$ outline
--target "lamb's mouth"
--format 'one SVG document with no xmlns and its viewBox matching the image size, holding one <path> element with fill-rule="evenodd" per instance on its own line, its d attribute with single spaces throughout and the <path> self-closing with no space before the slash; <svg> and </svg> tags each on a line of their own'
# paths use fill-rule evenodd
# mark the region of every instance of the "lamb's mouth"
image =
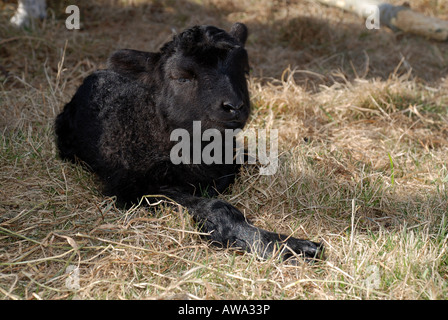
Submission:
<svg viewBox="0 0 448 320">
<path fill-rule="evenodd" d="M 223 127 L 225 127 L 227 129 L 242 129 L 244 127 L 245 123 L 246 122 L 240 121 L 225 121 L 227 122 L 222 122 Z"/>
<path fill-rule="evenodd" d="M 210 128 L 214 128 L 219 130 L 220 131 L 227 129 L 234 129 L 232 130 L 239 129 L 243 129 L 246 123 L 246 119 L 235 119 L 231 120 L 227 119 L 217 119 L 209 118 L 210 122 L 211 120 L 210 126 L 211 124 Z"/>
</svg>

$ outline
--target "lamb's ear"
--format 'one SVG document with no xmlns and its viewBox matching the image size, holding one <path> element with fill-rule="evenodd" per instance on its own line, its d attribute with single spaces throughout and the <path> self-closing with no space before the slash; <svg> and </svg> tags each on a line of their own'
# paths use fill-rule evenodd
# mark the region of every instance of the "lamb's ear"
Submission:
<svg viewBox="0 0 448 320">
<path fill-rule="evenodd" d="M 146 52 L 128 49 L 123 49 L 115 52 L 109 57 L 108 62 L 108 68 L 118 73 L 133 79 L 146 79 L 149 71 L 150 73 L 153 69 L 153 68 L 159 57 L 157 53 Z"/>
<path fill-rule="evenodd" d="M 230 32 L 229 33 L 235 38 L 244 46 L 248 36 L 248 29 L 246 25 L 242 23 L 235 23 L 231 28 Z"/>
</svg>

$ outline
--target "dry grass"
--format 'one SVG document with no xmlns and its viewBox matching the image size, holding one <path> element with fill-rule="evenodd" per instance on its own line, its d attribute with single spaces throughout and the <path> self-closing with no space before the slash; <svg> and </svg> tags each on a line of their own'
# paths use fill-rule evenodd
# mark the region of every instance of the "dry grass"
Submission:
<svg viewBox="0 0 448 320">
<path fill-rule="evenodd" d="M 79 31 L 66 31 L 64 9 L 68 1 L 50 1 L 53 15 L 33 30 L 15 30 L 6 23 L 16 3 L 3 1 L 0 19 L 0 148 L 0 297 L 7 299 L 333 299 L 448 299 L 448 220 L 448 79 L 448 45 L 385 30 L 367 31 L 358 17 L 306 1 L 132 0 L 112 1 L 79 1 L 83 28 Z M 258 176 L 252 168 L 245 169 L 229 195 L 222 195 L 261 227 L 324 242 L 327 248 L 327 260 L 313 265 L 289 266 L 275 260 L 260 261 L 248 254 L 213 248 L 201 240 L 187 213 L 175 205 L 138 206 L 127 211 L 115 206 L 114 200 L 103 197 L 95 177 L 80 168 L 60 161 L 56 155 L 52 127 L 53 119 L 87 74 L 104 65 L 105 59 L 116 48 L 127 47 L 144 50 L 155 50 L 170 37 L 172 27 L 178 30 L 197 23 L 228 27 L 236 20 L 247 23 L 251 31 L 247 46 L 252 62 L 251 91 L 254 110 L 249 126 L 277 128 L 280 136 L 280 168 L 275 176 Z M 448 6 L 442 1 L 415 0 L 412 5 L 427 14 L 448 18 Z"/>
</svg>

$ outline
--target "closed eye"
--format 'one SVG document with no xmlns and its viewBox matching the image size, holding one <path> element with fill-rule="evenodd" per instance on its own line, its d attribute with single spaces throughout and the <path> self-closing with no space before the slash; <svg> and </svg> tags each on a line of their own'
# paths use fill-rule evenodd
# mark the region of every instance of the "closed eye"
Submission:
<svg viewBox="0 0 448 320">
<path fill-rule="evenodd" d="M 183 70 L 176 70 L 178 71 L 174 71 L 171 75 L 171 79 L 172 79 L 178 83 L 184 84 L 187 83 L 191 82 L 195 77 L 193 73 Z"/>
<path fill-rule="evenodd" d="M 176 81 L 180 83 L 186 83 L 191 82 L 192 78 L 177 78 Z"/>
</svg>

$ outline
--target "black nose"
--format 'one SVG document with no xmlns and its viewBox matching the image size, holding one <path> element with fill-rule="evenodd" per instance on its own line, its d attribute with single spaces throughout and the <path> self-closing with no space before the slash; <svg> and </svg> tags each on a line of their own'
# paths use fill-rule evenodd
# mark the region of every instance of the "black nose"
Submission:
<svg viewBox="0 0 448 320">
<path fill-rule="evenodd" d="M 228 102 L 223 102 L 223 105 L 222 105 L 224 109 L 225 110 L 229 112 L 239 110 L 244 106 L 244 103 L 242 101 L 234 102 L 230 102 L 226 101 Z"/>
</svg>

